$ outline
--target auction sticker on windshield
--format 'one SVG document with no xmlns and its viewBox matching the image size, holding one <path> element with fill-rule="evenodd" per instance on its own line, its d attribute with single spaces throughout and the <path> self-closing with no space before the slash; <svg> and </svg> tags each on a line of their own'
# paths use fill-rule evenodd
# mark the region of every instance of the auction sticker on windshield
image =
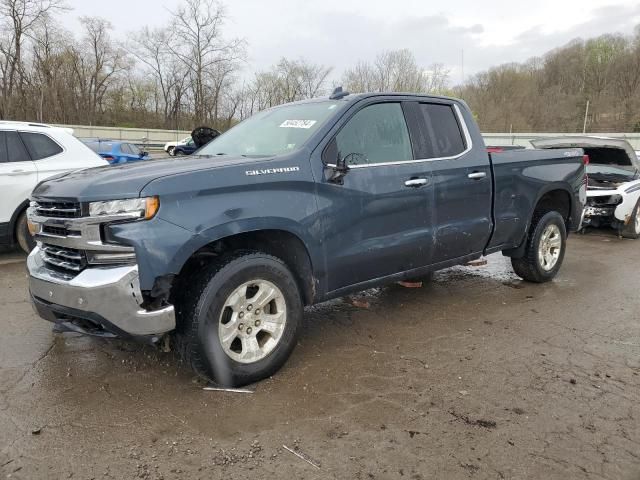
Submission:
<svg viewBox="0 0 640 480">
<path fill-rule="evenodd" d="M 280 128 L 297 128 L 308 129 L 312 127 L 316 123 L 316 120 L 285 120 L 280 126 Z"/>
</svg>

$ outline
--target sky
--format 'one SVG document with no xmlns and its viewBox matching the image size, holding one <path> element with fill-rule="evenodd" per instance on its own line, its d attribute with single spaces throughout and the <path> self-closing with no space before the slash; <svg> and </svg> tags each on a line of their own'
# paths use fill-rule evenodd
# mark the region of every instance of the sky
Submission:
<svg viewBox="0 0 640 480">
<path fill-rule="evenodd" d="M 312 62 L 334 67 L 334 78 L 338 77 L 342 71 L 360 60 L 373 60 L 381 51 L 407 48 L 412 51 L 420 65 L 427 66 L 433 63 L 441 63 L 451 70 L 451 83 L 458 83 L 465 77 L 505 62 L 520 62 L 565 44 L 578 37 L 587 38 L 606 33 L 620 32 L 629 35 L 640 22 L 640 0 L 528 0 L 449 0 L 435 2 L 416 0 L 224 0 L 228 18 L 224 31 L 226 36 L 246 39 L 248 46 L 247 71 L 267 69 L 283 56 L 294 59 L 302 57 Z M 61 17 L 62 25 L 73 32 L 80 29 L 76 18 L 82 15 L 100 16 L 110 20 L 114 27 L 113 37 L 125 40 L 128 34 L 145 26 L 170 28 L 170 12 L 180 4 L 180 0 L 66 0 L 73 10 Z"/>
</svg>

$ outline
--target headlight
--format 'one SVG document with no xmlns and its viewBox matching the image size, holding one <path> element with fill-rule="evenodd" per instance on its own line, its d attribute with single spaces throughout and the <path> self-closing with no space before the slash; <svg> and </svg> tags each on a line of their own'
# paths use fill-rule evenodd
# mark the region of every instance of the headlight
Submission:
<svg viewBox="0 0 640 480">
<path fill-rule="evenodd" d="M 121 200 L 91 202 L 89 206 L 89 212 L 91 217 L 97 217 L 107 215 L 123 215 L 131 218 L 150 219 L 156 214 L 159 208 L 159 197 L 152 197 L 140 198 Z"/>
</svg>

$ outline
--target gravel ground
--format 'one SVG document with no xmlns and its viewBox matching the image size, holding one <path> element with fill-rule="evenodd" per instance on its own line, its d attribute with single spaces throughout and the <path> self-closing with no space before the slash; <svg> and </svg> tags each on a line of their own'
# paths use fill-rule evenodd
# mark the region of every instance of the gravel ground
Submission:
<svg viewBox="0 0 640 480">
<path fill-rule="evenodd" d="M 640 243 L 599 233 L 572 237 L 561 274 L 553 283 L 542 285 L 524 284 L 511 273 L 507 260 L 496 254 L 483 266 L 453 268 L 437 274 L 433 283 L 418 290 L 396 286 L 366 291 L 354 301 L 338 300 L 306 310 L 303 338 L 281 373 L 256 385 L 253 394 L 203 391 L 201 383 L 173 355 L 135 344 L 51 333 L 51 326 L 35 316 L 27 300 L 24 258 L 15 252 L 0 255 L 0 477 L 20 479 L 89 478 L 206 479 L 284 478 L 337 479 L 526 479 L 640 479 L 640 304 L 638 299 Z M 308 458 L 315 466 L 285 449 L 284 445 Z"/>
</svg>

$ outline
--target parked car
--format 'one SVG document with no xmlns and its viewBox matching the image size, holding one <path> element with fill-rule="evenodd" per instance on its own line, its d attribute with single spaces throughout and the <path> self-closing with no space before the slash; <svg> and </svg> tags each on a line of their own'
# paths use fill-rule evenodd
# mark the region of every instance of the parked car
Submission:
<svg viewBox="0 0 640 480">
<path fill-rule="evenodd" d="M 558 148 L 582 148 L 589 159 L 587 169 L 588 177 L 587 204 L 584 214 L 583 226 L 612 227 L 623 237 L 635 239 L 640 238 L 640 160 L 627 140 L 592 136 L 566 137 L 541 139 L 530 142 L 537 148 L 553 149 Z"/>
<path fill-rule="evenodd" d="M 175 156 L 179 156 L 190 155 L 195 152 L 198 148 L 194 140 L 190 137 L 188 141 L 183 144 L 179 144 L 175 146 L 171 154 L 171 155 Z"/>
<path fill-rule="evenodd" d="M 191 140 L 191 136 L 189 136 L 179 141 L 171 142 L 167 142 L 163 147 L 164 151 L 170 155 L 173 155 L 174 151 L 174 148 L 178 145 L 183 145 L 187 143 Z"/>
<path fill-rule="evenodd" d="M 197 373 L 225 385 L 243 385 L 266 377 L 279 370 L 296 344 L 302 323 L 303 306 L 404 279 L 429 278 L 434 271 L 500 252 L 511 258 L 515 272 L 526 281 L 545 282 L 555 278 L 564 259 L 567 231 L 579 228 L 586 184 L 582 150 L 573 148 L 559 151 L 521 150 L 489 155 L 472 114 L 464 102 L 451 98 L 403 94 L 348 94 L 337 89 L 331 97 L 283 105 L 256 114 L 202 147 L 196 155 L 178 162 L 170 158 L 102 170 L 91 176 L 71 174 L 54 182 L 43 182 L 34 192 L 29 215 L 39 247 L 28 257 L 31 297 L 39 315 L 65 329 L 107 337 L 122 336 L 154 343 L 174 331 L 178 350 Z M 47 209 L 61 203 L 74 210 L 70 218 L 53 218 Z M 51 227 L 82 233 L 75 236 L 50 234 Z"/>
<path fill-rule="evenodd" d="M 56 128 L 43 124 L 1 121 L 0 126 L 0 245 L 7 246 L 17 244 L 27 253 L 36 245 L 28 231 L 26 213 L 31 192 L 39 182 L 59 173 L 96 166 L 107 165 L 106 161 L 97 156 L 72 135 L 68 129 Z M 42 208 L 47 208 L 46 202 Z"/>
<path fill-rule="evenodd" d="M 146 160 L 151 158 L 147 152 L 142 150 L 136 145 L 132 143 L 112 140 L 85 140 L 86 145 L 111 164 L 116 164 Z"/>
</svg>

